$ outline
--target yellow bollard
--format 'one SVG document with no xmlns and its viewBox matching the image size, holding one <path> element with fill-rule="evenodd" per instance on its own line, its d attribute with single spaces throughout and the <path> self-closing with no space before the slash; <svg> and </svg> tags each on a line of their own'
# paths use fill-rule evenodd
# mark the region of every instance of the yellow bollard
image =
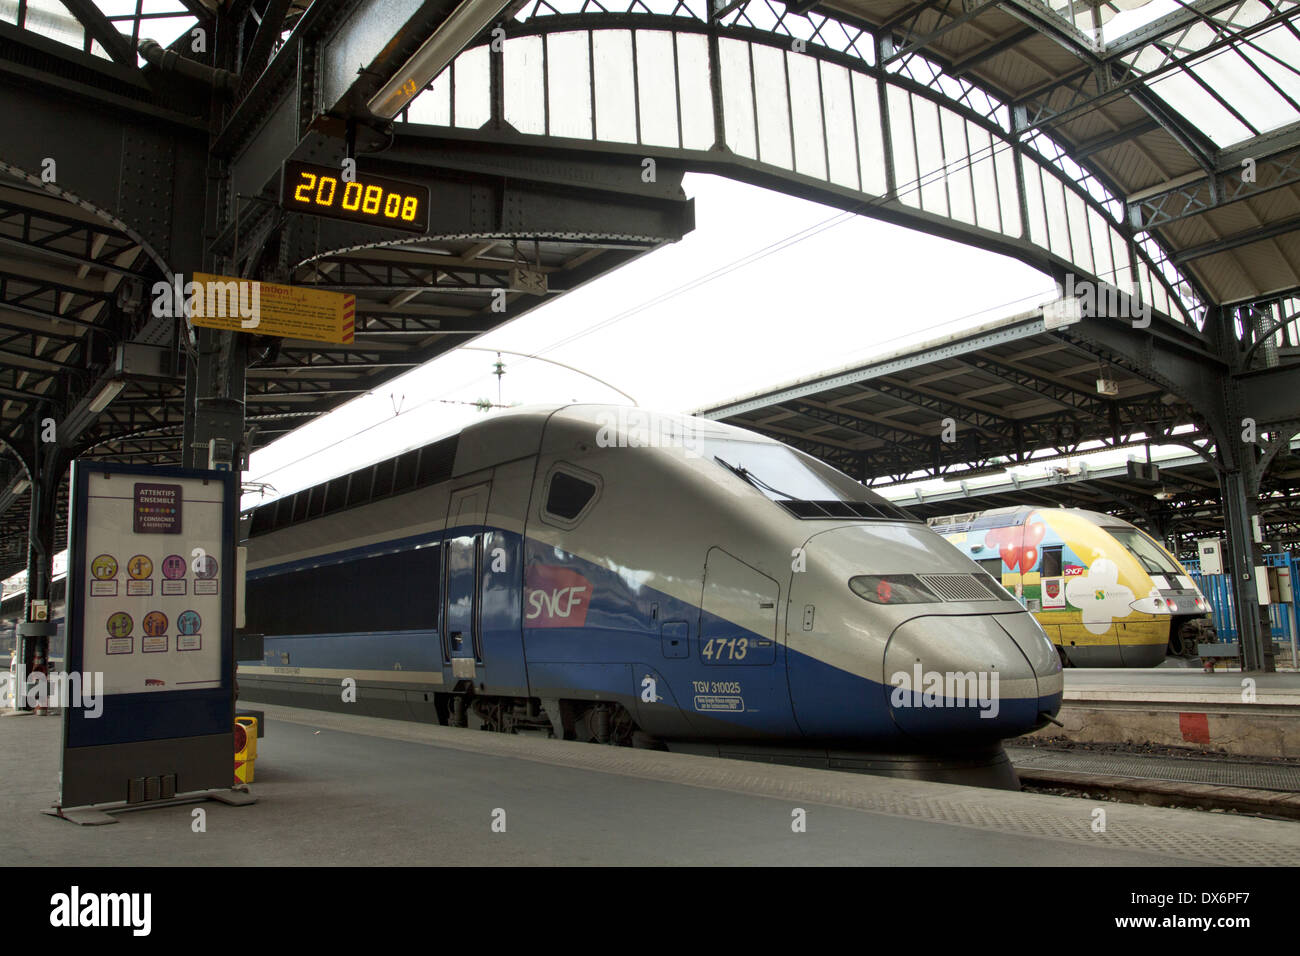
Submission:
<svg viewBox="0 0 1300 956">
<path fill-rule="evenodd" d="M 254 779 L 254 767 L 257 756 L 257 717 L 237 717 L 235 724 L 235 783 L 251 784 Z"/>
</svg>

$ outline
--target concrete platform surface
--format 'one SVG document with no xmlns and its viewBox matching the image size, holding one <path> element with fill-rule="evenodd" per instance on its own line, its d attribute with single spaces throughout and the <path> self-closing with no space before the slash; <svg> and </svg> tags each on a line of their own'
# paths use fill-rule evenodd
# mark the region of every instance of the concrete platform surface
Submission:
<svg viewBox="0 0 1300 956">
<path fill-rule="evenodd" d="M 1255 705 L 1300 706 L 1300 673 L 1290 672 L 1244 675 L 1240 672 L 1219 670 L 1209 674 L 1197 668 L 1157 667 L 1153 668 L 1067 668 L 1064 672 L 1064 701 L 1109 701 L 1231 705 L 1243 703 L 1243 678 L 1248 677 L 1254 680 Z"/>
<path fill-rule="evenodd" d="M 60 719 L 23 717 L 0 721 L 0 857 L 12 865 L 394 865 L 519 864 L 724 865 L 768 864 L 977 865 L 1293 865 L 1300 861 L 1300 825 L 1219 814 L 1107 804 L 1105 832 L 1093 831 L 1095 806 L 1087 801 L 494 734 L 404 722 L 267 706 L 270 734 L 260 742 L 254 807 L 229 807 L 210 802 L 118 814 L 116 826 L 80 827 L 39 813 L 56 799 Z M 791 831 L 796 807 L 807 811 L 807 832 Z M 205 810 L 206 832 L 193 832 L 194 808 Z M 492 831 L 500 812 L 504 811 L 505 832 Z"/>
</svg>

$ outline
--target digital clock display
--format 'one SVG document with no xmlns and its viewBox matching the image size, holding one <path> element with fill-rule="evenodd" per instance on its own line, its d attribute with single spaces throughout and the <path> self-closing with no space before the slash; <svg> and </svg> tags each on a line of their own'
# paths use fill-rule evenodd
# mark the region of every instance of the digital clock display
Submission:
<svg viewBox="0 0 1300 956">
<path fill-rule="evenodd" d="M 358 172 L 352 182 L 344 180 L 341 169 L 291 160 L 284 164 L 281 191 L 281 207 L 288 210 L 421 233 L 428 232 L 430 191 L 427 186 Z"/>
</svg>

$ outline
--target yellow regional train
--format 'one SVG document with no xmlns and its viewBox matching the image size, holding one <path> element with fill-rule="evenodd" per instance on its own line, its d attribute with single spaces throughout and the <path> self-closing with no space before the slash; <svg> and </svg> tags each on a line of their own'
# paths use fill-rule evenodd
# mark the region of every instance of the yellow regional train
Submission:
<svg viewBox="0 0 1300 956">
<path fill-rule="evenodd" d="M 1143 667 L 1159 665 L 1167 656 L 1195 657 L 1197 641 L 1212 640 L 1211 607 L 1181 564 L 1156 541 L 1129 522 L 1087 510 L 1016 507 L 931 519 L 930 526 L 978 563 L 1032 611 L 1058 649 L 1064 665 L 1084 667 Z"/>
</svg>

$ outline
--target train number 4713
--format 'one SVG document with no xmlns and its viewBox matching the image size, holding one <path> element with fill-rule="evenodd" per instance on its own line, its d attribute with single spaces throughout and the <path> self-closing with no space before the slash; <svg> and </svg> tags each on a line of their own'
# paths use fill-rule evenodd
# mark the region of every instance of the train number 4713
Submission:
<svg viewBox="0 0 1300 956">
<path fill-rule="evenodd" d="M 734 639 L 726 639 L 719 638 L 707 640 L 701 649 L 701 656 L 708 660 L 743 660 L 748 650 L 748 640 L 744 638 Z"/>
</svg>

